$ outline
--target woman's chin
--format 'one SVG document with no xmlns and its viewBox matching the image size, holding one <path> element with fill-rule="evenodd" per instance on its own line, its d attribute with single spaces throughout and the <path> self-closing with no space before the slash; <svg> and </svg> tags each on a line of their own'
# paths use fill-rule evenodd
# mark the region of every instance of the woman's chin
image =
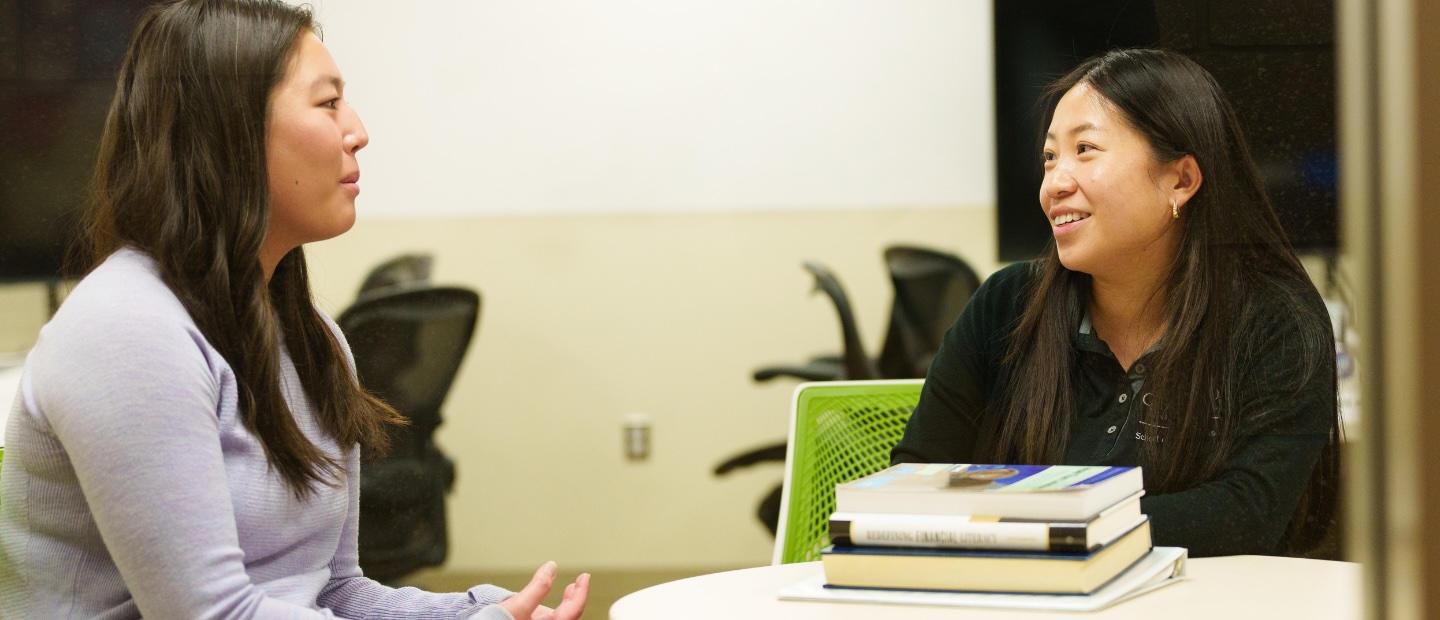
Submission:
<svg viewBox="0 0 1440 620">
<path fill-rule="evenodd" d="M 345 210 L 344 208 L 337 216 L 334 227 L 328 232 L 332 233 L 326 238 L 331 239 L 342 235 L 352 229 L 357 219 L 356 211 L 352 201 Z"/>
<path fill-rule="evenodd" d="M 1089 273 L 1085 266 L 1089 263 L 1084 258 L 1083 254 L 1072 250 L 1059 249 L 1057 252 L 1059 260 L 1062 266 L 1068 270 Z"/>
</svg>

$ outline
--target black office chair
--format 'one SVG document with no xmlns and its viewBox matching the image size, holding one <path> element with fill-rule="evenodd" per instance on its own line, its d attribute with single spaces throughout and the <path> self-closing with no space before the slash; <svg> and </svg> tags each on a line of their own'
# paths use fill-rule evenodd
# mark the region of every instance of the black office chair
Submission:
<svg viewBox="0 0 1440 620">
<path fill-rule="evenodd" d="M 946 332 L 951 327 L 981 283 L 977 274 L 968 264 L 955 255 L 924 248 L 909 246 L 891 246 L 883 252 L 895 294 L 886 339 L 876 363 L 881 379 L 924 378 Z"/>
<path fill-rule="evenodd" d="M 892 246 L 885 250 L 884 257 L 894 290 L 890 321 L 880 356 L 873 360 L 867 356 L 847 297 L 839 281 L 823 266 L 807 260 L 803 265 L 816 278 L 816 288 L 826 293 L 836 307 L 842 334 L 842 354 L 816 356 L 803 365 L 768 366 L 755 371 L 753 377 L 758 383 L 785 376 L 811 381 L 923 378 L 946 330 L 952 325 L 981 282 L 970 266 L 954 255 L 929 249 L 910 246 Z"/>
<path fill-rule="evenodd" d="M 362 463 L 359 532 L 359 563 L 367 576 L 382 582 L 394 582 L 418 568 L 442 564 L 448 552 L 444 497 L 453 487 L 455 471 L 452 461 L 437 448 L 432 437 L 441 422 L 441 406 L 452 385 L 473 335 L 480 309 L 480 294 L 463 288 L 408 285 L 372 293 L 342 313 L 338 322 L 350 345 L 361 384 L 411 420 L 408 426 L 391 428 L 391 451 L 385 456 Z"/>
<path fill-rule="evenodd" d="M 957 318 L 981 282 L 970 266 L 954 255 L 929 249 L 910 246 L 892 246 L 885 250 L 884 257 L 895 292 L 888 329 L 880 357 L 873 361 L 866 355 L 847 296 L 839 282 L 827 269 L 817 263 L 806 261 L 803 266 L 815 276 L 817 289 L 825 292 L 835 305 L 842 332 L 842 355 L 817 356 L 803 365 L 772 366 L 759 369 L 753 374 L 754 381 L 763 382 L 782 376 L 814 381 L 924 378 L 944 334 Z M 781 441 L 749 450 L 725 460 L 714 469 L 714 475 L 721 476 L 738 469 L 766 462 L 784 462 L 787 444 Z M 758 505 L 756 516 L 773 534 L 777 532 L 782 488 L 776 485 Z"/>
<path fill-rule="evenodd" d="M 789 376 L 807 381 L 860 380 L 879 378 L 879 372 L 874 363 L 866 354 L 848 298 L 841 284 L 828 268 L 814 261 L 805 261 L 802 266 L 814 276 L 816 291 L 824 292 L 834 305 L 839 321 L 843 349 L 840 355 L 818 356 L 801 366 L 787 365 L 766 367 L 755 371 L 753 376 L 755 381 L 764 382 L 779 376 Z"/>
</svg>

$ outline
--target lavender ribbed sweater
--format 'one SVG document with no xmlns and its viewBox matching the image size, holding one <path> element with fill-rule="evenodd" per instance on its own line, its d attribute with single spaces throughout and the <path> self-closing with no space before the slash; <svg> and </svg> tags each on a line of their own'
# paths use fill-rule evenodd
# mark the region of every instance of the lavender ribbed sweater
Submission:
<svg viewBox="0 0 1440 620">
<path fill-rule="evenodd" d="M 508 620 L 511 616 L 495 604 L 511 593 L 495 586 L 476 586 L 467 593 L 431 594 L 413 588 L 391 589 L 363 577 L 357 563 L 358 448 L 338 445 L 319 429 L 289 356 L 282 353 L 282 387 L 299 425 L 314 443 L 346 464 L 346 475 L 338 487 L 323 487 L 301 502 L 267 465 L 262 446 L 237 417 L 237 393 L 232 369 L 202 336 L 177 299 L 161 281 L 149 256 L 122 249 L 84 279 L 45 328 L 29 358 L 7 428 L 3 472 L 0 476 L 0 619 L 133 618 L 165 619 L 234 618 L 293 619 L 328 618 L 478 618 Z"/>
</svg>

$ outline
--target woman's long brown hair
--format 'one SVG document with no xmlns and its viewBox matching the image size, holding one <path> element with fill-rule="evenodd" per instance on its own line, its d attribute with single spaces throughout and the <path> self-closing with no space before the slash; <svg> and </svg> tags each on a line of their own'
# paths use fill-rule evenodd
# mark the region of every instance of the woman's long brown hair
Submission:
<svg viewBox="0 0 1440 620">
<path fill-rule="evenodd" d="M 162 280 L 180 300 L 210 345 L 220 352 L 235 374 L 242 423 L 260 440 L 269 462 L 299 499 L 308 496 L 314 483 L 336 484 L 344 465 L 308 440 L 295 421 L 280 384 L 280 347 L 288 350 L 322 428 L 344 448 L 358 444 L 368 453 L 382 453 L 388 446 L 387 425 L 405 421 L 395 411 L 362 389 L 353 377 L 340 344 L 313 305 L 303 249 L 294 249 L 279 262 L 267 286 L 259 258 L 271 211 L 265 140 L 271 93 L 283 79 L 302 35 L 317 29 L 309 12 L 277 0 L 182 0 L 154 6 L 142 16 L 119 73 L 116 93 L 107 117 L 93 177 L 82 259 L 92 268 L 120 247 L 133 247 L 156 261 Z"/>
<path fill-rule="evenodd" d="M 1236 393 L 1265 339 L 1259 299 L 1269 308 L 1281 307 L 1299 326 L 1300 342 L 1286 343 L 1298 353 L 1299 381 L 1274 387 L 1298 393 L 1318 373 L 1326 373 L 1333 387 L 1335 376 L 1333 331 L 1314 310 L 1319 297 L 1284 234 L 1250 155 L 1232 109 L 1212 75 L 1180 54 L 1157 50 L 1120 50 L 1089 60 L 1050 86 L 1043 101 L 1046 107 L 1042 129 L 1049 125 L 1059 98 L 1077 84 L 1087 84 L 1106 99 L 1108 105 L 1147 139 L 1155 162 L 1167 163 L 1192 154 L 1204 175 L 1204 184 L 1181 213 L 1179 252 L 1155 303 L 1161 303 L 1169 327 L 1157 345 L 1148 387 L 1154 406 L 1139 407 L 1141 422 L 1165 428 L 1163 440 L 1143 442 L 1140 455 L 1149 491 L 1161 493 L 1192 487 L 1214 476 L 1225 462 L 1245 421 L 1238 416 L 1241 395 Z M 1064 268 L 1052 241 L 1032 267 L 1036 272 L 1025 294 L 1028 301 L 1014 329 L 1005 363 L 1013 369 L 1005 396 L 996 404 L 1002 422 L 990 458 L 992 462 L 1057 463 L 1063 457 L 1075 411 L 1073 375 L 1079 361 L 1073 341 L 1090 299 L 1091 276 Z M 1339 430 L 1338 409 L 1332 411 L 1331 436 L 1286 533 L 1287 553 L 1300 554 L 1318 545 L 1338 512 Z"/>
</svg>

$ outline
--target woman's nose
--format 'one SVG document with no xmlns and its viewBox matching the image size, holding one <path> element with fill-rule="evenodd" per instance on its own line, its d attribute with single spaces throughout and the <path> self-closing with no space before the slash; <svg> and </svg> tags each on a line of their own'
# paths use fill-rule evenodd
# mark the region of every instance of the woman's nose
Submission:
<svg viewBox="0 0 1440 620">
<path fill-rule="evenodd" d="M 1059 166 L 1047 171 L 1042 181 L 1042 193 L 1051 198 L 1060 198 L 1076 190 L 1076 184 L 1074 178 L 1066 168 Z"/>
<path fill-rule="evenodd" d="M 351 125 L 344 137 L 344 145 L 347 152 L 353 154 L 367 145 L 369 140 L 368 133 L 365 128 L 358 115 L 352 109 L 351 113 L 352 119 Z"/>
</svg>

